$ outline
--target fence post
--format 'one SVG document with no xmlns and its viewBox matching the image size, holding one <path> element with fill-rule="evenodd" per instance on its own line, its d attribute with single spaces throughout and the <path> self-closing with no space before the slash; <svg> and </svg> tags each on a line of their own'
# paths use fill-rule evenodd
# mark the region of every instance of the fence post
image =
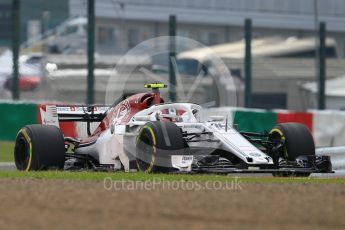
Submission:
<svg viewBox="0 0 345 230">
<path fill-rule="evenodd" d="M 170 38 L 169 45 L 169 91 L 169 95 L 170 99 L 172 102 L 176 101 L 177 95 L 176 90 L 177 86 L 176 79 L 176 74 L 175 70 L 176 66 L 175 67 L 176 61 L 176 16 L 174 15 L 170 15 L 169 20 L 169 40 Z"/>
<path fill-rule="evenodd" d="M 88 40 L 87 44 L 88 44 L 87 50 L 88 56 L 88 67 L 87 86 L 87 104 L 94 104 L 94 46 L 95 26 L 95 0 L 88 0 Z"/>
<path fill-rule="evenodd" d="M 252 103 L 252 64 L 251 49 L 252 29 L 252 20 L 250 19 L 245 19 L 245 61 L 244 65 L 245 73 L 245 107 L 251 107 Z"/>
<path fill-rule="evenodd" d="M 20 0 L 12 0 L 12 16 L 13 20 L 12 31 L 12 57 L 13 67 L 12 88 L 12 96 L 13 100 L 19 100 L 20 98 L 19 85 L 19 66 L 18 59 L 19 61 L 20 43 Z"/>
<path fill-rule="evenodd" d="M 326 70 L 326 47 L 325 43 L 326 35 L 326 26 L 325 22 L 320 22 L 319 29 L 319 68 L 318 97 L 318 109 L 323 110 L 324 110 L 326 106 L 325 99 L 325 90 Z"/>
</svg>

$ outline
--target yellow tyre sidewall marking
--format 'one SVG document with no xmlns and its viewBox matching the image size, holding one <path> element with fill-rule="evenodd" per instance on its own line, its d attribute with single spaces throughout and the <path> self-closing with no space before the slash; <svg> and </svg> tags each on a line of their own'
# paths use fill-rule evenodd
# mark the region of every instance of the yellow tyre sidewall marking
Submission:
<svg viewBox="0 0 345 230">
<path fill-rule="evenodd" d="M 21 133 L 23 134 L 25 140 L 28 142 L 29 146 L 29 157 L 28 164 L 25 170 L 25 171 L 29 171 L 31 166 L 32 160 L 32 144 L 31 139 L 28 134 L 26 130 L 24 128 L 20 130 L 17 136 Z"/>
<path fill-rule="evenodd" d="M 283 134 L 283 133 L 280 129 L 276 128 L 275 128 L 271 130 L 270 133 L 271 134 L 275 132 L 279 134 L 282 140 L 285 140 L 286 139 L 284 135 Z M 287 159 L 288 157 L 288 152 L 285 146 L 284 147 L 284 155 Z"/>
<path fill-rule="evenodd" d="M 146 129 L 150 132 L 150 133 L 152 137 L 153 143 L 153 153 L 151 159 L 151 161 L 148 168 L 145 171 L 145 173 L 149 173 L 153 170 L 152 169 L 154 166 L 155 161 L 156 157 L 156 144 L 157 144 L 155 135 L 151 127 L 146 125 L 141 129 L 141 130 L 138 136 L 138 139 L 145 128 Z"/>
</svg>

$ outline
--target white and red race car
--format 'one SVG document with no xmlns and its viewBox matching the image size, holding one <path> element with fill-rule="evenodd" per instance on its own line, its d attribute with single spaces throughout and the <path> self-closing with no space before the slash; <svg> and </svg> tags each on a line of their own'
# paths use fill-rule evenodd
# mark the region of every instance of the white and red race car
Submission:
<svg viewBox="0 0 345 230">
<path fill-rule="evenodd" d="M 295 123 L 279 124 L 269 132 L 265 131 L 261 133 L 238 132 L 224 117 L 214 116 L 202 121 L 202 107 L 193 103 L 166 103 L 160 95 L 159 88 L 165 88 L 166 84 L 147 84 L 145 88 L 151 88 L 152 92 L 141 93 L 117 101 L 111 106 L 88 106 L 46 105 L 41 108 L 42 125 L 27 125 L 20 130 L 17 136 L 14 154 L 17 170 L 45 170 L 50 169 L 79 170 L 83 169 L 92 170 L 123 171 L 168 172 L 221 173 L 271 173 L 282 176 L 292 175 L 301 176 L 307 176 L 313 173 L 329 173 L 333 171 L 329 156 L 316 156 L 313 137 L 305 126 Z M 80 139 L 64 135 L 59 128 L 60 121 L 67 122 L 86 122 L 87 137 Z M 92 133 L 90 127 L 93 122 L 99 122 L 98 126 Z"/>
</svg>

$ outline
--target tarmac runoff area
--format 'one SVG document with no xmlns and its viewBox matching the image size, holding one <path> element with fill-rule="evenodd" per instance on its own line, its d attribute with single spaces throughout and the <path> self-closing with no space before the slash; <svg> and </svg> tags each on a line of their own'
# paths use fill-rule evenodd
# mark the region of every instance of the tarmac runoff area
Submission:
<svg viewBox="0 0 345 230">
<path fill-rule="evenodd" d="M 12 171 L 16 170 L 15 164 L 10 162 L 1 162 L 0 165 L 0 171 Z"/>
<path fill-rule="evenodd" d="M 337 169 L 339 170 L 334 170 L 334 173 L 316 173 L 311 175 L 310 177 L 315 178 L 334 178 L 345 177 L 345 169 Z M 0 163 L 0 171 L 12 171 L 16 170 L 15 164 L 10 162 L 6 163 Z M 230 174 L 232 175 L 240 177 L 258 177 L 263 176 L 268 177 L 266 176 L 272 175 L 268 173 L 256 174 L 251 173 L 249 174 Z"/>
</svg>

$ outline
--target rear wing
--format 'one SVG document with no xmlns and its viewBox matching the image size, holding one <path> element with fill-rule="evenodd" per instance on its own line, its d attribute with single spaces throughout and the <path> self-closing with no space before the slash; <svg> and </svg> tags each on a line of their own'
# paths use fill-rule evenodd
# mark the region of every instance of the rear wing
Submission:
<svg viewBox="0 0 345 230">
<path fill-rule="evenodd" d="M 39 111 L 42 124 L 53 125 L 59 127 L 59 121 L 70 122 L 101 122 L 106 115 L 109 108 L 109 106 L 101 105 L 84 106 L 84 105 L 42 105 L 39 107 Z"/>
</svg>

